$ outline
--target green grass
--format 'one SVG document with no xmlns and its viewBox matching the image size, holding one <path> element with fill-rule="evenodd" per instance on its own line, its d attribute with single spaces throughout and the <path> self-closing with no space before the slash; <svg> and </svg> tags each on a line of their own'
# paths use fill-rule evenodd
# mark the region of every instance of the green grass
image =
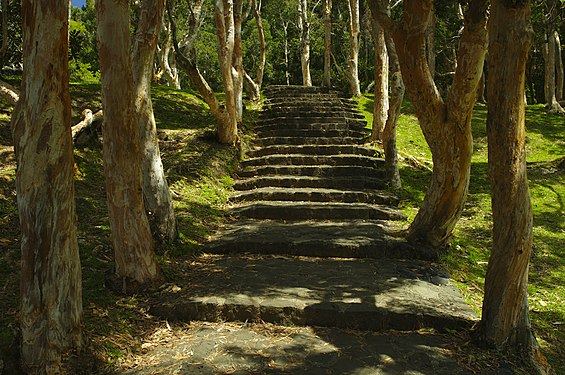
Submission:
<svg viewBox="0 0 565 375">
<path fill-rule="evenodd" d="M 205 104 L 193 93 L 155 86 L 152 90 L 162 157 L 173 198 L 181 240 L 173 245 L 164 245 L 157 249 L 162 270 L 168 282 L 174 282 L 174 267 L 168 267 L 177 260 L 189 258 L 201 251 L 204 242 L 216 229 L 225 216 L 225 205 L 233 183 L 232 176 L 240 157 L 240 149 L 219 145 L 213 138 L 215 120 Z M 98 373 L 129 360 L 132 352 L 139 350 L 145 332 L 160 324 L 147 314 L 147 303 L 141 296 L 127 297 L 115 295 L 105 287 L 106 274 L 112 270 L 113 259 L 104 183 L 101 143 L 94 141 L 84 147 L 75 149 L 75 183 L 78 223 L 78 234 L 83 277 L 84 330 L 89 344 L 80 357 L 78 367 L 83 374 Z M 18 299 L 19 245 L 19 228 L 15 195 L 15 164 L 8 118 L 13 108 L 0 101 L 0 270 L 0 300 L 0 357 L 4 362 L 6 373 L 16 373 L 16 316 Z M 101 108 L 100 83 L 73 83 L 71 89 L 73 123 L 78 123 L 83 108 L 90 108 L 95 111 Z M 244 128 L 257 116 L 255 109 L 245 111 Z M 242 134 L 243 139 L 249 136 Z"/>
<path fill-rule="evenodd" d="M 529 295 L 530 315 L 538 339 L 545 354 L 559 375 L 565 373 L 565 167 L 558 165 L 565 155 L 565 117 L 547 114 L 541 104 L 527 107 L 527 162 L 534 218 L 534 239 L 529 278 Z M 480 314 L 486 269 L 492 243 L 492 221 L 488 171 L 488 153 L 486 131 L 486 106 L 478 104 L 475 109 L 472 123 L 474 140 L 474 147 L 469 194 L 462 217 L 455 230 L 450 253 L 443 261 L 452 274 L 457 286 L 476 312 Z M 398 125 L 398 143 L 399 155 L 405 158 L 400 168 L 403 189 L 401 193 L 404 199 L 402 207 L 409 218 L 413 218 L 425 194 L 431 173 L 425 168 L 415 168 L 406 158 L 413 157 L 425 165 L 431 162 L 431 154 L 409 104 L 404 103 Z M 369 123 L 372 119 L 372 96 L 360 99 L 359 108 L 363 110 Z"/>
</svg>

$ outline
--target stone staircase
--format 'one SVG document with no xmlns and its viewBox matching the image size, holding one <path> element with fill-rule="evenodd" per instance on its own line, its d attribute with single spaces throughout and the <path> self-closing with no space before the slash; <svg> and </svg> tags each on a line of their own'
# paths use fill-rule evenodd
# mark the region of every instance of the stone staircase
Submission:
<svg viewBox="0 0 565 375">
<path fill-rule="evenodd" d="M 399 199 L 387 190 L 383 177 L 384 161 L 374 149 L 363 146 L 368 135 L 364 118 L 355 108 L 355 102 L 335 91 L 317 87 L 273 86 L 265 89 L 266 101 L 255 130 L 257 134 L 255 147 L 241 164 L 231 202 L 232 219 L 211 239 L 207 248 L 210 254 L 200 258 L 187 276 L 184 286 L 164 291 L 158 306 L 152 306 L 153 313 L 171 320 L 240 321 L 352 328 L 366 330 L 413 330 L 425 327 L 440 329 L 468 327 L 477 319 L 450 282 L 448 274 L 434 262 L 435 251 L 412 245 L 396 234 L 406 218 L 397 207 Z"/>
</svg>

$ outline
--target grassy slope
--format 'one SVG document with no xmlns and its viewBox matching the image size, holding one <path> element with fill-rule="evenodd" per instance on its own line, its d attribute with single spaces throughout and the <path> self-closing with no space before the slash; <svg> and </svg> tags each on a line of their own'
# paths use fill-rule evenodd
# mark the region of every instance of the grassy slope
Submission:
<svg viewBox="0 0 565 375">
<path fill-rule="evenodd" d="M 529 302 L 532 321 L 542 348 L 559 374 L 565 374 L 565 165 L 557 166 L 565 155 L 565 117 L 546 114 L 542 105 L 534 105 L 527 108 L 527 135 L 528 171 L 534 216 L 534 234 L 533 255 L 530 266 Z M 486 118 L 486 106 L 477 104 L 474 112 L 473 123 L 474 149 L 469 196 L 462 217 L 455 230 L 451 254 L 443 260 L 459 288 L 478 313 L 481 308 L 485 273 L 492 243 L 492 221 L 487 159 Z M 398 149 L 401 156 L 413 156 L 424 166 L 431 163 L 431 155 L 419 128 L 417 120 L 406 102 L 398 126 Z M 405 212 L 412 218 L 424 196 L 431 173 L 425 168 L 415 168 L 403 162 L 401 168 Z M 372 120 L 372 96 L 360 100 L 360 108 L 365 112 L 369 125 Z"/>
<path fill-rule="evenodd" d="M 164 165 L 172 193 L 182 240 L 173 246 L 162 246 L 158 251 L 163 272 L 170 281 L 174 280 L 174 259 L 185 259 L 200 251 L 204 239 L 213 232 L 226 214 L 223 209 L 232 185 L 231 176 L 239 159 L 238 150 L 217 144 L 211 136 L 215 122 L 205 104 L 193 94 L 157 86 L 153 90 L 155 111 Z M 104 285 L 106 272 L 111 269 L 113 256 L 109 239 L 110 232 L 107 214 L 100 144 L 94 142 L 86 147 L 75 150 L 76 192 L 80 250 L 83 273 L 83 285 L 86 333 L 89 343 L 79 363 L 82 374 L 97 373 L 118 364 L 123 365 L 132 358 L 132 352 L 139 350 L 145 331 L 152 331 L 161 324 L 148 315 L 142 296 L 120 297 L 109 292 Z M 17 354 L 15 339 L 18 286 L 19 236 L 14 188 L 15 165 L 8 122 L 11 108 L 0 102 L 0 270 L 0 358 L 4 363 L 6 373 L 15 373 L 13 360 Z M 82 108 L 100 109 L 100 84 L 75 84 L 70 87 L 73 104 L 73 123 L 77 123 Z M 250 109 L 246 114 L 246 122 L 256 114 Z"/>
</svg>

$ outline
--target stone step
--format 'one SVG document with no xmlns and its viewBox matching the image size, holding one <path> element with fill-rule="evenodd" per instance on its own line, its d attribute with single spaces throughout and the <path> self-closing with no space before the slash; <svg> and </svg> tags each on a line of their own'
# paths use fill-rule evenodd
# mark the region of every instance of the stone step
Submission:
<svg viewBox="0 0 565 375">
<path fill-rule="evenodd" d="M 270 201 L 258 201 L 254 202 L 244 202 L 234 207 L 230 210 L 231 214 L 241 217 L 256 219 L 283 220 L 347 220 L 351 219 L 360 220 L 405 220 L 406 216 L 399 210 L 388 206 L 363 203 L 318 202 Z"/>
<path fill-rule="evenodd" d="M 266 125 L 279 124 L 282 128 L 286 124 L 297 124 L 306 125 L 312 123 L 336 123 L 336 122 L 345 124 L 350 123 L 354 123 L 361 127 L 362 123 L 364 127 L 366 124 L 365 119 L 356 118 L 345 116 L 328 117 L 322 116 L 318 116 L 316 117 L 284 117 L 270 118 L 260 119 L 256 122 L 258 126 Z"/>
<path fill-rule="evenodd" d="M 251 158 L 254 158 L 271 155 L 287 155 L 291 154 L 302 155 L 341 155 L 345 154 L 354 155 L 358 155 L 374 157 L 381 157 L 382 153 L 374 148 L 357 145 L 351 145 L 342 144 L 338 145 L 273 145 L 248 151 L 247 155 Z"/>
<path fill-rule="evenodd" d="M 296 108 L 291 108 L 285 107 L 281 108 L 264 110 L 260 113 L 259 118 L 261 120 L 266 119 L 292 117 L 304 118 L 321 117 L 328 118 L 345 117 L 359 119 L 365 119 L 364 115 L 352 109 L 348 110 L 343 109 L 329 110 L 325 107 L 315 108 L 307 108 L 304 106 Z"/>
<path fill-rule="evenodd" d="M 237 173 L 239 178 L 245 178 L 270 175 L 308 176 L 325 177 L 354 177 L 358 176 L 378 178 L 385 178 L 385 174 L 383 169 L 377 169 L 369 167 L 350 165 L 341 166 L 321 165 L 264 165 L 244 168 Z"/>
<path fill-rule="evenodd" d="M 239 180 L 234 183 L 234 189 L 239 191 L 270 187 L 293 188 L 314 188 L 337 189 L 347 190 L 356 189 L 383 189 L 387 186 L 382 179 L 365 177 L 330 178 L 324 177 L 296 176 L 263 176 Z"/>
<path fill-rule="evenodd" d="M 390 228 L 390 222 L 370 220 L 296 221 L 288 222 L 274 221 L 240 220 L 232 224 L 226 224 L 211 238 L 211 242 L 206 246 L 207 252 L 232 254 L 241 253 L 270 254 L 339 258 L 407 259 L 413 259 L 434 260 L 438 258 L 437 250 L 411 244 L 395 234 L 395 230 Z"/>
<path fill-rule="evenodd" d="M 286 129 L 283 127 L 279 127 L 276 129 L 265 131 L 257 131 L 258 137 L 330 137 L 348 137 L 363 138 L 369 136 L 367 131 L 351 129 L 337 129 L 331 130 L 309 129 Z"/>
<path fill-rule="evenodd" d="M 262 147 L 274 145 L 304 145 L 306 144 L 321 145 L 360 144 L 365 142 L 365 139 L 360 138 L 356 137 L 267 137 L 263 138 L 255 139 L 255 144 Z"/>
<path fill-rule="evenodd" d="M 317 130 L 321 131 L 340 130 L 354 130 L 367 132 L 370 130 L 365 128 L 365 123 L 355 122 L 346 123 L 336 122 L 330 122 L 326 123 L 311 123 L 303 124 L 297 123 L 291 124 L 293 123 L 276 124 L 278 123 L 271 124 L 254 126 L 253 129 L 255 132 L 261 135 L 265 132 L 279 130 Z"/>
<path fill-rule="evenodd" d="M 298 201 L 321 202 L 367 203 L 384 204 L 397 206 L 400 200 L 393 194 L 385 192 L 380 192 L 373 190 L 343 190 L 315 188 L 296 188 L 292 189 L 284 188 L 260 188 L 251 190 L 238 192 L 230 196 L 230 202 L 259 201 Z"/>
<path fill-rule="evenodd" d="M 369 156 L 345 154 L 328 155 L 304 154 L 275 154 L 271 155 L 261 156 L 254 158 L 250 158 L 242 161 L 240 165 L 243 167 L 264 166 L 275 165 L 292 165 L 307 166 L 305 165 L 316 166 L 322 165 L 331 166 L 353 166 L 377 168 L 381 169 L 384 168 L 385 159 Z"/>
<path fill-rule="evenodd" d="M 429 328 L 444 332 L 451 330 L 467 329 L 477 322 L 477 318 L 450 283 L 448 274 L 434 263 L 418 261 L 406 261 L 344 260 L 274 256 L 247 256 L 239 258 L 215 255 L 209 255 L 192 260 L 191 272 L 179 276 L 178 285 L 167 285 L 157 292 L 160 297 L 150 307 L 151 314 L 168 321 L 189 321 L 268 323 L 296 326 L 313 326 L 336 327 L 368 331 L 395 330 L 409 331 Z"/>
</svg>

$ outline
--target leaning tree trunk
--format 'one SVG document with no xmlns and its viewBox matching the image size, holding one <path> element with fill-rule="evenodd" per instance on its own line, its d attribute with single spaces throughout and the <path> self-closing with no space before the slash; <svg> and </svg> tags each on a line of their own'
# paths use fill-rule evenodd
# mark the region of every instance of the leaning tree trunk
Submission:
<svg viewBox="0 0 565 375">
<path fill-rule="evenodd" d="M 373 18 L 371 23 L 372 29 L 372 35 L 375 53 L 374 70 L 374 98 L 373 117 L 371 137 L 371 141 L 378 141 L 382 140 L 384 128 L 387 120 L 389 107 L 389 93 L 388 87 L 389 75 L 388 77 L 389 68 L 387 51 L 384 32 L 378 21 Z"/>
<path fill-rule="evenodd" d="M 331 18 L 332 4 L 332 0 L 324 0 L 323 3 L 324 25 L 324 43 L 325 47 L 324 54 L 324 65 L 323 82 L 323 86 L 327 87 L 331 87 L 331 37 L 332 25 Z"/>
<path fill-rule="evenodd" d="M 387 118 L 383 133 L 383 146 L 385 154 L 385 170 L 387 181 L 393 189 L 401 189 L 401 181 L 399 171 L 396 138 L 396 127 L 398 119 L 400 115 L 400 111 L 404 96 L 405 88 L 402 78 L 399 62 L 394 43 L 390 35 L 386 35 L 385 37 L 390 65 L 390 87 L 391 95 Z"/>
<path fill-rule="evenodd" d="M 359 19 L 359 0 L 348 0 L 350 20 L 349 21 L 350 43 L 349 47 L 348 74 L 348 79 L 352 96 L 360 97 L 361 93 L 358 75 L 359 45 L 360 22 Z"/>
<path fill-rule="evenodd" d="M 135 42 L 132 56 L 134 85 L 135 111 L 135 118 L 141 136 L 143 190 L 144 204 L 155 239 L 161 242 L 172 242 L 177 239 L 178 235 L 174 210 L 160 155 L 157 133 L 151 98 L 151 80 L 155 51 L 163 17 L 165 0 L 143 0 L 141 7 L 141 14 L 135 37 Z"/>
<path fill-rule="evenodd" d="M 159 274 L 149 223 L 143 204 L 141 164 L 142 158 L 139 127 L 134 119 L 134 96 L 130 45 L 129 2 L 118 0 L 97 0 L 96 7 L 98 24 L 97 29 L 102 88 L 102 102 L 104 110 L 103 143 L 103 153 L 111 232 L 111 237 L 115 255 L 116 275 L 122 282 L 124 293 L 137 287 L 157 281 Z"/>
<path fill-rule="evenodd" d="M 306 86 L 312 86 L 312 83 L 310 69 L 310 25 L 308 13 L 308 5 L 307 0 L 298 0 L 298 28 L 300 36 L 300 50 L 303 85 Z"/>
<path fill-rule="evenodd" d="M 160 69 L 155 74 L 153 80 L 158 81 L 164 76 L 168 85 L 177 89 L 181 89 L 180 80 L 176 66 L 174 55 L 170 53 L 172 52 L 171 45 L 171 26 L 169 21 L 163 25 L 163 30 L 165 34 L 164 40 L 161 46 L 157 45 L 157 61 Z"/>
<path fill-rule="evenodd" d="M 262 85 L 266 60 L 266 47 L 264 30 L 262 22 L 260 4 L 258 5 L 256 0 L 251 0 L 250 7 L 251 5 L 256 24 L 259 37 L 260 49 L 260 60 L 255 79 L 251 78 L 248 74 L 244 72 L 244 88 L 250 100 L 256 101 L 260 99 L 260 92 Z"/>
<path fill-rule="evenodd" d="M 235 87 L 233 77 L 233 59 L 235 39 L 234 10 L 234 4 L 233 0 L 215 0 L 215 15 L 216 31 L 219 43 L 218 50 L 219 61 L 224 87 L 226 101 L 225 108 L 225 120 L 218 129 L 218 138 L 220 143 L 229 144 L 235 144 L 237 140 L 237 120 L 236 97 Z"/>
<path fill-rule="evenodd" d="M 491 10 L 490 44 L 488 63 L 488 111 L 487 122 L 489 166 L 492 194 L 493 226 L 493 249 L 489 260 L 485 282 L 485 292 L 482 317 L 479 330 L 482 339 L 501 350 L 523 351 L 523 358 L 527 358 L 539 373 L 548 373 L 549 367 L 541 355 L 530 324 L 527 296 L 528 266 L 532 248 L 532 211 L 526 169 L 525 86 L 525 72 L 528 54 L 533 37 L 533 31 L 529 22 L 530 12 L 530 1 L 524 1 L 522 5 L 509 7 L 505 1 L 493 0 Z"/>
<path fill-rule="evenodd" d="M 26 373 L 48 374 L 61 372 L 61 358 L 68 350 L 81 347 L 82 296 L 81 273 L 76 228 L 75 202 L 73 180 L 74 175 L 71 133 L 69 125 L 71 119 L 68 68 L 68 58 L 69 2 L 48 0 L 38 2 L 30 0 L 23 0 L 22 4 L 23 26 L 23 72 L 21 89 L 22 93 L 12 117 L 12 125 L 15 151 L 17 159 L 16 187 L 21 233 L 20 309 L 21 365 Z"/>
<path fill-rule="evenodd" d="M 488 0 L 471 0 L 465 21 L 465 27 L 462 34 L 458 65 L 452 85 L 449 90 L 447 102 L 443 101 L 432 78 L 425 54 L 425 32 L 433 5 L 431 0 L 405 0 L 403 16 L 401 22 L 393 22 L 379 6 L 377 2 L 370 2 L 373 16 L 376 16 L 384 27 L 392 31 L 404 82 L 426 140 L 431 150 L 434 164 L 431 183 L 421 207 L 408 232 L 408 240 L 420 242 L 436 247 L 445 245 L 449 239 L 455 225 L 461 214 L 466 196 L 469 182 L 472 148 L 471 115 L 482 70 L 487 44 L 486 17 L 488 5 Z"/>
</svg>

